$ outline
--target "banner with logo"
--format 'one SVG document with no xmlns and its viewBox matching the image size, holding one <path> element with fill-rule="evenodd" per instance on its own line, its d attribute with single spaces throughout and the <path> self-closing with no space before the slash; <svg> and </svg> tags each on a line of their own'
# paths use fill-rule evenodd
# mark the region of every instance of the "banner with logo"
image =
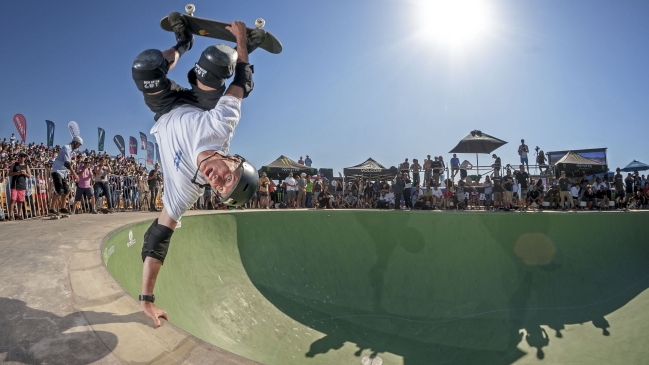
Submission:
<svg viewBox="0 0 649 365">
<path fill-rule="evenodd" d="M 68 123 L 68 127 L 72 138 L 79 136 L 80 138 L 80 130 L 78 124 L 74 121 L 72 121 Z"/>
<path fill-rule="evenodd" d="M 145 133 L 139 132 L 140 136 L 141 144 L 141 150 L 146 150 L 147 148 L 147 137 Z"/>
<path fill-rule="evenodd" d="M 158 163 L 160 163 L 161 159 L 160 156 L 159 147 L 157 143 L 155 143 L 155 154 L 156 156 L 155 161 Z"/>
<path fill-rule="evenodd" d="M 124 157 L 125 153 L 125 146 L 123 137 L 120 135 L 116 135 L 113 140 L 114 140 L 114 142 L 118 148 L 120 152 Z"/>
<path fill-rule="evenodd" d="M 48 120 L 46 120 L 47 130 L 47 147 L 49 148 L 53 147 L 53 142 L 55 129 L 55 125 L 52 121 Z"/>
<path fill-rule="evenodd" d="M 154 161 L 154 144 L 151 142 L 147 142 L 146 149 L 146 163 L 150 165 L 152 165 L 154 164 L 153 159 Z"/>
<path fill-rule="evenodd" d="M 100 128 L 98 128 L 98 151 L 100 152 L 104 151 L 105 133 L 104 129 Z"/>
<path fill-rule="evenodd" d="M 130 154 L 133 155 L 133 154 L 137 155 L 138 148 L 137 140 L 135 137 L 131 136 L 130 137 L 129 146 Z"/>
<path fill-rule="evenodd" d="M 26 140 L 26 129 L 27 129 L 25 117 L 21 114 L 16 114 L 13 118 L 14 123 L 21 138 L 24 143 Z"/>
</svg>

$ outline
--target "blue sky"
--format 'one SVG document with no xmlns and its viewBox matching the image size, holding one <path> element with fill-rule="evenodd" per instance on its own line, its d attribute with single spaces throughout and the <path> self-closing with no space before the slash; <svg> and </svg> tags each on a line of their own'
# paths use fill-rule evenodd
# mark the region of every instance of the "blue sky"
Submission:
<svg viewBox="0 0 649 365">
<path fill-rule="evenodd" d="M 517 163 L 517 146 L 523 137 L 532 150 L 536 144 L 546 151 L 607 147 L 610 167 L 622 166 L 634 159 L 649 163 L 646 143 L 649 130 L 649 1 L 551 0 L 483 0 L 490 8 L 490 28 L 478 35 L 478 39 L 460 48 L 452 47 L 425 32 L 425 8 L 417 0 L 327 1 L 195 1 L 198 16 L 222 20 L 240 19 L 251 25 L 258 16 L 266 19 L 266 28 L 284 43 L 284 53 L 275 56 L 259 50 L 250 56 L 255 68 L 255 90 L 243 105 L 243 114 L 229 152 L 241 154 L 259 167 L 283 154 L 294 159 L 310 154 L 316 167 L 342 168 L 360 163 L 370 156 L 387 166 L 399 164 L 405 157 L 423 159 L 427 154 L 451 157 L 447 152 L 474 128 L 510 142 L 496 151 L 506 162 Z M 118 134 L 137 137 L 140 131 L 147 133 L 154 121 L 129 75 L 133 58 L 145 48 L 168 48 L 175 43 L 172 34 L 159 29 L 158 21 L 170 11 L 182 11 L 186 1 L 27 1 L 19 4 L 4 1 L 0 6 L 5 18 L 0 24 L 2 36 L 0 138 L 16 132 L 11 118 L 18 112 L 26 116 L 28 141 L 45 142 L 45 119 L 56 122 L 55 145 L 70 142 L 66 126 L 72 119 L 79 124 L 86 147 L 97 149 L 97 127 L 105 128 L 108 153 L 118 153 L 111 137 Z M 187 87 L 186 73 L 213 39 L 197 37 L 194 47 L 168 76 Z M 459 155 L 474 162 L 475 155 Z M 492 161 L 484 154 L 480 162 Z"/>
</svg>

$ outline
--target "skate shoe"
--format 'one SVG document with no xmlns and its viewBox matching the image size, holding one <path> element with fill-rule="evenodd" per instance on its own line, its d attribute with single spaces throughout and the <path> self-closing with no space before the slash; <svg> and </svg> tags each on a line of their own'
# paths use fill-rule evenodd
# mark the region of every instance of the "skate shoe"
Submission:
<svg viewBox="0 0 649 365">
<path fill-rule="evenodd" d="M 182 14 L 177 12 L 173 12 L 169 14 L 168 19 L 172 29 L 173 29 L 177 43 L 173 48 L 182 56 L 184 53 L 192 48 L 194 40 L 194 38 L 192 34 L 189 30 L 185 21 Z"/>
</svg>

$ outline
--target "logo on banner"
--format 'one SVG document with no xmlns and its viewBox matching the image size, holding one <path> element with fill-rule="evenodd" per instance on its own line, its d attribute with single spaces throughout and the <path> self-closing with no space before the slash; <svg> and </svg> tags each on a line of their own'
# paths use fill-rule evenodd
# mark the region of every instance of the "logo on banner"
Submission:
<svg viewBox="0 0 649 365">
<path fill-rule="evenodd" d="M 291 165 L 291 160 L 288 158 L 283 158 L 281 159 L 282 163 L 284 163 L 286 165 Z"/>
<path fill-rule="evenodd" d="M 26 121 L 25 117 L 21 114 L 16 114 L 13 118 L 14 123 L 16 127 L 23 142 L 27 141 L 26 140 Z"/>
<path fill-rule="evenodd" d="M 127 247 L 130 247 L 136 244 L 136 239 L 135 241 L 134 236 L 132 230 L 130 230 L 129 233 L 129 240 L 127 244 Z"/>
</svg>

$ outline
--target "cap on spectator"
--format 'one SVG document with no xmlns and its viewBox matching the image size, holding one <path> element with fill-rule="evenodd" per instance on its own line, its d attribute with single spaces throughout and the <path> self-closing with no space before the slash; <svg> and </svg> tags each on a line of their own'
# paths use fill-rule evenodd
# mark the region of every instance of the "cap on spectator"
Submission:
<svg viewBox="0 0 649 365">
<path fill-rule="evenodd" d="M 18 156 L 21 157 L 27 157 L 27 155 L 24 151 L 20 151 L 22 152 L 19 152 Z"/>
</svg>

